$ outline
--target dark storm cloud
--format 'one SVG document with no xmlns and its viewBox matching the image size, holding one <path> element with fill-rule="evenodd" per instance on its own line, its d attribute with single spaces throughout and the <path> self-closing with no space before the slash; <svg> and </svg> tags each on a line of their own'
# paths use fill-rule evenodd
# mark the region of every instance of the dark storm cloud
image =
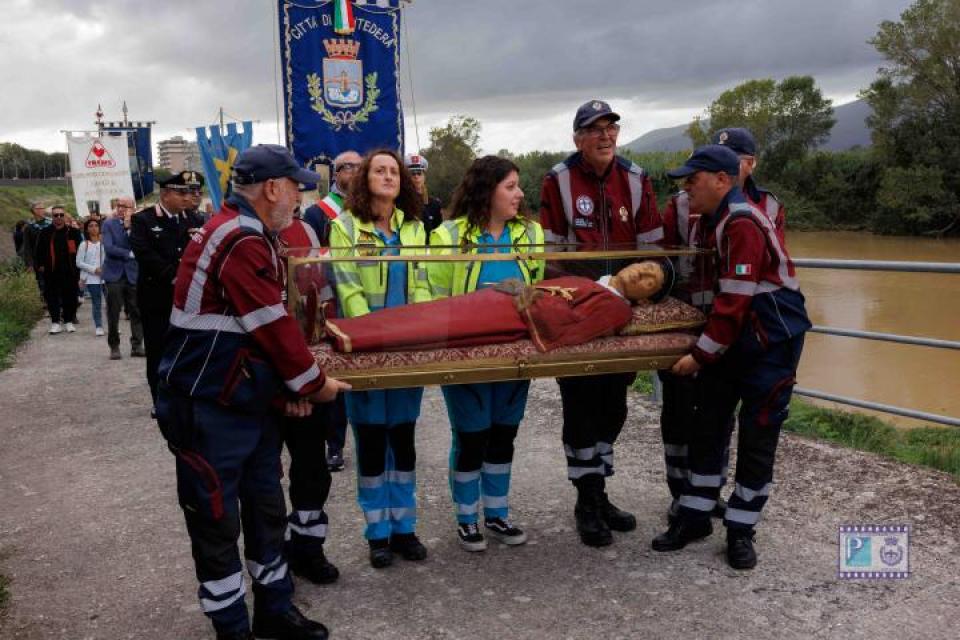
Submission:
<svg viewBox="0 0 960 640">
<path fill-rule="evenodd" d="M 749 78 L 812 74 L 829 94 L 852 95 L 868 84 L 881 60 L 867 42 L 882 19 L 896 19 L 909 4 L 908 0 L 692 0 L 651 2 L 644 0 L 417 0 L 406 13 L 417 108 L 422 114 L 477 113 L 506 122 L 517 114 L 529 119 L 542 110 L 544 116 L 593 96 L 630 100 L 661 109 L 705 105 L 721 90 Z M 90 125 L 90 114 L 101 100 L 111 117 L 117 117 L 121 98 L 127 100 L 134 116 L 155 118 L 170 132 L 211 121 L 219 105 L 240 118 L 274 119 L 274 0 L 110 0 L 14 0 L 5 6 L 0 26 L 0 48 L 6 60 L 0 68 L 0 140 L 21 131 Z"/>
</svg>

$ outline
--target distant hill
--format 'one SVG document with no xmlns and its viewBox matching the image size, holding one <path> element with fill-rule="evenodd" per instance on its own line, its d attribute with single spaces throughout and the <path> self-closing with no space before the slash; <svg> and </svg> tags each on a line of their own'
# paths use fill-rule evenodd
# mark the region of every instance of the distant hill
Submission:
<svg viewBox="0 0 960 640">
<path fill-rule="evenodd" d="M 834 116 L 837 121 L 828 140 L 819 148 L 832 151 L 846 150 L 856 146 L 871 146 L 870 132 L 864 120 L 871 114 L 871 109 L 865 101 L 858 100 L 834 108 Z M 677 126 L 652 130 L 623 146 L 638 153 L 660 151 L 674 152 L 692 149 L 692 141 L 684 134 L 689 124 L 683 124 Z"/>
</svg>

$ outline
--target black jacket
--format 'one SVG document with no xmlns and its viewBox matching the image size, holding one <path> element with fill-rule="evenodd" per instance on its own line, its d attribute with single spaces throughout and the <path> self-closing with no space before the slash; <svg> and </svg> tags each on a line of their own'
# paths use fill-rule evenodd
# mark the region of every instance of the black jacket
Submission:
<svg viewBox="0 0 960 640">
<path fill-rule="evenodd" d="M 204 222 L 200 217 L 192 214 L 169 215 L 157 205 L 136 213 L 131 220 L 130 243 L 138 264 L 138 294 L 149 292 L 150 296 L 140 296 L 142 300 L 149 300 L 152 307 L 168 307 L 172 304 L 173 292 L 173 284 L 182 253 L 190 239 L 189 230 L 202 228 Z"/>
</svg>

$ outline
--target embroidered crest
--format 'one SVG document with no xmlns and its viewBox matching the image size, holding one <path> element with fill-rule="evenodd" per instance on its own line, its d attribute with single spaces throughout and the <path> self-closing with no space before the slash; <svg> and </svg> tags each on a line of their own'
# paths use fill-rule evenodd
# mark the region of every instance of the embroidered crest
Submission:
<svg viewBox="0 0 960 640">
<path fill-rule="evenodd" d="M 729 135 L 727 131 L 722 131 L 719 136 L 718 141 L 718 143 L 722 145 L 726 143 L 728 141 Z"/>
<path fill-rule="evenodd" d="M 343 38 L 322 40 L 328 56 L 323 58 L 322 80 L 315 72 L 307 75 L 308 90 L 311 97 L 311 108 L 321 115 L 324 121 L 337 132 L 345 126 L 352 131 L 358 131 L 361 124 L 368 122 L 371 113 L 378 110 L 377 101 L 381 92 L 377 85 L 378 74 L 374 72 L 363 77 L 363 61 L 359 59 L 360 43 L 354 40 Z"/>
<path fill-rule="evenodd" d="M 594 210 L 594 204 L 591 198 L 585 195 L 580 195 L 576 201 L 576 208 L 579 213 L 584 216 L 590 216 Z"/>
<path fill-rule="evenodd" d="M 751 275 L 752 271 L 752 265 L 748 264 L 737 264 L 735 267 L 735 275 Z"/>
<path fill-rule="evenodd" d="M 619 210 L 620 219 L 622 223 L 627 223 L 629 218 L 629 212 L 625 206 L 621 206 Z"/>
</svg>

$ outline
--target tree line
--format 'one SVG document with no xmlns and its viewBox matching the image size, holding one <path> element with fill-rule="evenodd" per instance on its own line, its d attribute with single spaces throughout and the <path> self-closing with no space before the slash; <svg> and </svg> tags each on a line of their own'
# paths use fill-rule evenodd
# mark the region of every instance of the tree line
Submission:
<svg viewBox="0 0 960 640">
<path fill-rule="evenodd" d="M 715 131 L 730 126 L 745 126 L 754 133 L 758 146 L 757 180 L 786 202 L 790 229 L 853 229 L 885 234 L 928 235 L 960 235 L 960 0 L 918 0 L 895 21 L 883 21 L 870 42 L 887 60 L 874 81 L 861 94 L 874 111 L 866 122 L 871 131 L 872 147 L 839 152 L 817 150 L 835 125 L 831 101 L 825 98 L 811 76 L 750 80 L 722 93 L 686 130 L 695 146 L 708 142 Z M 430 145 L 421 152 L 429 159 L 428 188 L 445 203 L 479 150 L 480 121 L 460 114 L 430 131 Z M 504 149 L 497 154 L 511 158 L 519 167 L 528 211 L 538 211 L 541 178 L 570 153 L 537 151 L 515 155 Z M 662 203 L 677 188 L 665 171 L 681 164 L 689 152 L 636 154 L 622 148 L 620 154 L 638 163 L 650 174 Z"/>
<path fill-rule="evenodd" d="M 33 179 L 64 178 L 68 169 L 67 154 L 63 152 L 48 153 L 39 150 L 27 149 L 15 143 L 0 143 L 0 179 Z"/>
</svg>

